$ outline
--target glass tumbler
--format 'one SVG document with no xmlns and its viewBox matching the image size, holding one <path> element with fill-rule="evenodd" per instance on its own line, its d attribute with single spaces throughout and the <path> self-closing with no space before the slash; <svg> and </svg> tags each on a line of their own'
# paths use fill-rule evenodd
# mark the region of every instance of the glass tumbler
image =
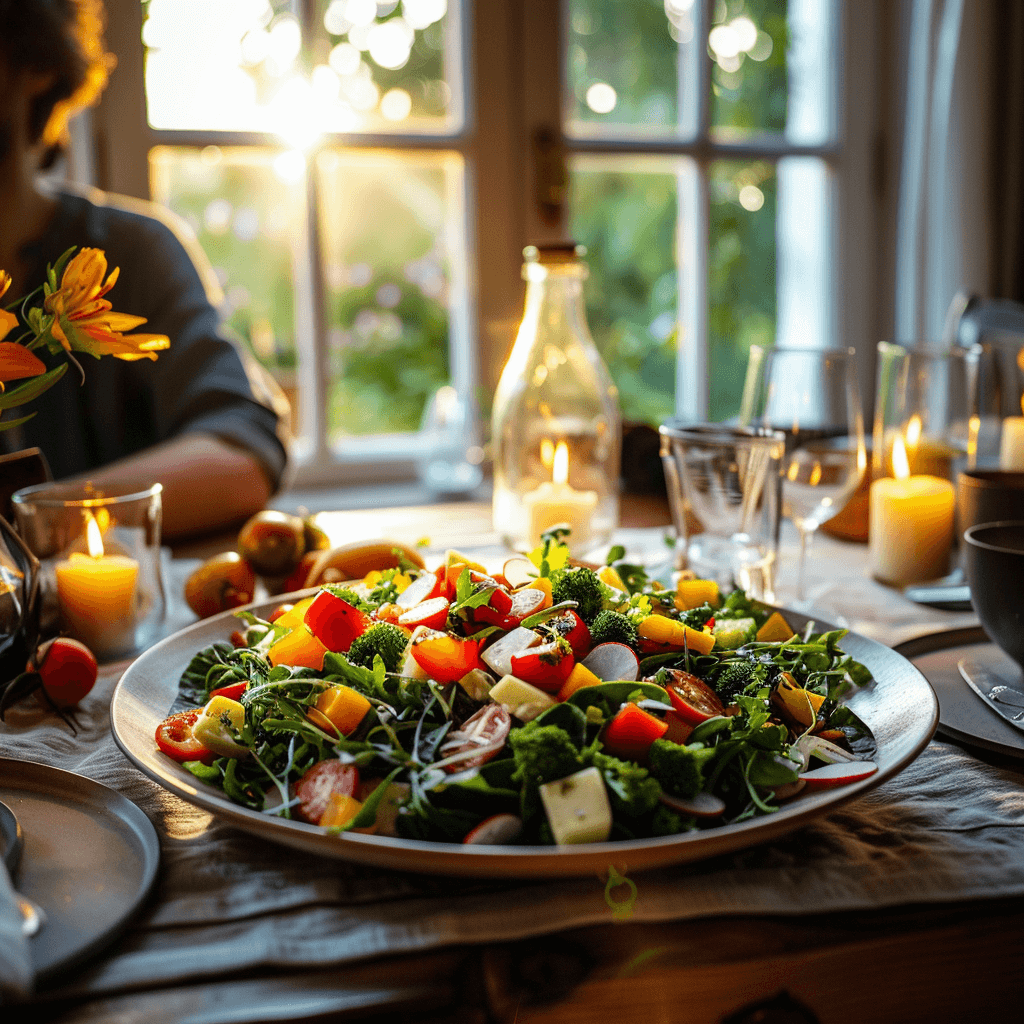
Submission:
<svg viewBox="0 0 1024 1024">
<path fill-rule="evenodd" d="M 661 452 L 677 539 L 677 568 L 689 568 L 702 578 L 714 579 L 727 591 L 739 585 L 755 599 L 774 601 L 774 577 L 779 535 L 781 496 L 781 463 L 785 450 L 784 432 L 757 428 L 731 428 L 718 425 L 683 425 L 671 421 L 660 426 Z"/>
<path fill-rule="evenodd" d="M 166 607 L 160 563 L 161 485 L 157 483 L 141 492 L 117 493 L 88 484 L 42 484 L 17 491 L 12 500 L 20 536 L 40 562 L 44 632 L 61 631 L 85 643 L 100 661 L 109 661 L 134 653 L 157 640 Z"/>
</svg>

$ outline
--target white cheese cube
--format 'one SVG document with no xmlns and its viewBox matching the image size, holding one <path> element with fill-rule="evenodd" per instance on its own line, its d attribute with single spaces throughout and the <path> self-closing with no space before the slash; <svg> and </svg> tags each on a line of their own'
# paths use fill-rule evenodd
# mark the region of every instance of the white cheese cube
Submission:
<svg viewBox="0 0 1024 1024">
<path fill-rule="evenodd" d="M 540 643 L 542 638 L 536 631 L 523 627 L 517 627 L 501 637 L 483 651 L 480 657 L 495 673 L 499 677 L 507 675 L 511 672 L 511 658 Z"/>
<path fill-rule="evenodd" d="M 494 678 L 487 671 L 477 668 L 472 670 L 459 680 L 459 684 L 472 699 L 480 701 L 486 701 L 495 682 Z"/>
<path fill-rule="evenodd" d="M 612 813 L 603 779 L 597 767 L 589 767 L 560 780 L 541 785 L 539 791 L 555 841 L 560 845 L 600 842 L 606 841 L 611 833 Z"/>
<path fill-rule="evenodd" d="M 557 702 L 551 695 L 530 684 L 507 673 L 501 680 L 490 689 L 490 699 L 505 706 L 511 714 L 522 721 L 529 721 Z"/>
</svg>

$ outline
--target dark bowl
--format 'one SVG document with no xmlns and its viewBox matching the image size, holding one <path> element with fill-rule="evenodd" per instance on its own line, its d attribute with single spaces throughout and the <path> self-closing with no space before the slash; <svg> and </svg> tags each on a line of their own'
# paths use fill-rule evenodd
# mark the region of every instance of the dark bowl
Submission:
<svg viewBox="0 0 1024 1024">
<path fill-rule="evenodd" d="M 975 525 L 1024 519 L 1024 472 L 991 470 L 982 469 L 965 471 L 959 474 L 957 484 L 957 506 L 961 532 Z"/>
<path fill-rule="evenodd" d="M 1024 668 L 1024 520 L 980 524 L 967 529 L 964 534 L 965 569 L 970 587 L 972 604 L 987 634 L 1006 653 Z"/>
</svg>

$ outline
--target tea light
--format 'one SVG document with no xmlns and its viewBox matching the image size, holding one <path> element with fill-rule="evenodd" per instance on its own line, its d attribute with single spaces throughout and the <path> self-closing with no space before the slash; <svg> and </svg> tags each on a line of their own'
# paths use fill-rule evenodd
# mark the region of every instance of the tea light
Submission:
<svg viewBox="0 0 1024 1024">
<path fill-rule="evenodd" d="M 955 501 L 953 485 L 950 481 L 926 474 L 910 475 L 906 451 L 902 439 L 897 437 L 893 446 L 892 460 L 895 477 L 876 479 L 871 483 L 869 497 L 869 542 L 872 573 L 877 579 L 894 584 L 905 584 L 939 578 L 947 573 L 952 542 Z"/>
<path fill-rule="evenodd" d="M 999 468 L 1004 471 L 1024 471 L 1024 416 L 1012 416 L 1003 419 L 1000 447 Z"/>
<path fill-rule="evenodd" d="M 58 605 L 68 632 L 86 644 L 97 655 L 129 651 L 133 646 L 136 621 L 135 601 L 139 562 L 125 555 L 105 554 L 100 528 L 93 516 L 89 513 L 86 526 L 87 553 L 73 552 L 66 561 L 58 562 L 54 568 L 57 586 Z"/>
<path fill-rule="evenodd" d="M 597 492 L 590 490 L 578 491 L 568 484 L 569 467 L 567 444 L 563 441 L 559 441 L 554 451 L 551 481 L 544 481 L 534 490 L 524 495 L 523 504 L 528 523 L 528 536 L 531 543 L 539 544 L 542 533 L 556 525 L 564 524 L 572 530 L 568 541 L 572 547 L 578 549 L 589 540 L 592 530 L 592 524 L 598 501 Z"/>
</svg>

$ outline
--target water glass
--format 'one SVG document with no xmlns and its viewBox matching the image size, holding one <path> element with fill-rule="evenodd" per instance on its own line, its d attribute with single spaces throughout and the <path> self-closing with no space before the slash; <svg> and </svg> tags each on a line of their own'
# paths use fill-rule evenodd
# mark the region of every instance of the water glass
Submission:
<svg viewBox="0 0 1024 1024">
<path fill-rule="evenodd" d="M 758 600 L 774 601 L 774 577 L 779 535 L 781 462 L 786 436 L 777 431 L 725 427 L 721 425 L 685 425 L 675 420 L 660 426 L 661 453 L 677 540 L 677 568 L 691 568 L 700 578 L 715 579 L 724 590 L 740 586 Z"/>
<path fill-rule="evenodd" d="M 41 565 L 44 629 L 59 630 L 85 643 L 100 661 L 108 661 L 134 653 L 157 639 L 166 608 L 160 562 L 161 486 L 158 482 L 142 492 L 119 493 L 85 484 L 42 484 L 15 492 L 12 501 L 19 533 Z"/>
</svg>

